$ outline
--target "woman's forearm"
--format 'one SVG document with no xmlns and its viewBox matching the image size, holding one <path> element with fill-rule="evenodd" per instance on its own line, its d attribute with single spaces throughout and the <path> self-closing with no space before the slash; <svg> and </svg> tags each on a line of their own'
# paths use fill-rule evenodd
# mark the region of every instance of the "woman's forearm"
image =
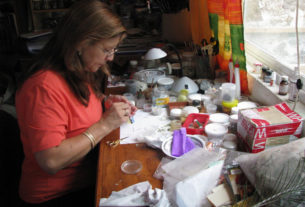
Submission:
<svg viewBox="0 0 305 207">
<path fill-rule="evenodd" d="M 82 133 L 74 137 L 69 138 L 64 140 L 61 144 L 55 147 L 35 153 L 36 159 L 41 168 L 50 174 L 55 174 L 60 170 L 66 167 L 83 158 L 92 148 L 92 144 L 90 140 L 86 135 Z M 100 142 L 103 138 L 113 130 L 113 128 L 108 126 L 106 122 L 102 123 L 99 121 L 91 126 L 85 131 L 93 135 L 96 144 Z"/>
</svg>

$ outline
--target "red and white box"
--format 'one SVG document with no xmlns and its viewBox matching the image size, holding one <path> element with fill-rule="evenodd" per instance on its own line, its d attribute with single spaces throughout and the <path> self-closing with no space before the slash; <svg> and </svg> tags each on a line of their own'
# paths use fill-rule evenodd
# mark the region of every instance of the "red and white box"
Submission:
<svg viewBox="0 0 305 207">
<path fill-rule="evenodd" d="M 303 118 L 298 114 L 289 108 L 290 107 L 284 102 L 273 106 L 261 107 L 251 109 L 247 109 L 239 111 L 238 118 L 237 130 L 238 136 L 242 141 L 242 143 L 249 152 L 257 153 L 271 147 L 287 143 L 296 139 L 296 138 L 300 138 L 302 132 Z"/>
</svg>

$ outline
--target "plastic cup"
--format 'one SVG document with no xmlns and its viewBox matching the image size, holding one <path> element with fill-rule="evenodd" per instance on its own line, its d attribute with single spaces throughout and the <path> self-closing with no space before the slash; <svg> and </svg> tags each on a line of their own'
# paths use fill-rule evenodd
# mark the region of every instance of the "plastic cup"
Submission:
<svg viewBox="0 0 305 207">
<path fill-rule="evenodd" d="M 215 104 L 212 104 L 210 103 L 206 105 L 206 112 L 210 114 L 215 113 L 216 113 L 217 107 Z"/>
</svg>

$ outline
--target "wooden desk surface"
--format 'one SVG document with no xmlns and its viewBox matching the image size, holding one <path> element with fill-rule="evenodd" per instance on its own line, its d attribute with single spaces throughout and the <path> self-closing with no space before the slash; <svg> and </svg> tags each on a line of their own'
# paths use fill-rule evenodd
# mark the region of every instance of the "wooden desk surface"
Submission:
<svg viewBox="0 0 305 207">
<path fill-rule="evenodd" d="M 161 160 L 164 155 L 162 151 L 158 149 L 153 149 L 148 147 L 144 144 L 128 144 L 120 145 L 114 148 L 110 147 L 105 142 L 109 140 L 111 141 L 119 138 L 120 131 L 121 130 L 117 129 L 105 137 L 101 142 L 99 146 L 99 154 L 97 174 L 96 182 L 95 205 L 97 207 L 99 203 L 100 198 L 105 197 L 109 197 L 112 191 L 118 191 L 123 189 L 131 185 L 141 182 L 145 181 L 149 181 L 153 188 L 162 188 L 162 181 L 152 177 L 159 164 Z M 142 170 L 138 173 L 132 175 L 123 173 L 121 170 L 121 164 L 127 160 L 140 160 L 143 166 Z"/>
</svg>

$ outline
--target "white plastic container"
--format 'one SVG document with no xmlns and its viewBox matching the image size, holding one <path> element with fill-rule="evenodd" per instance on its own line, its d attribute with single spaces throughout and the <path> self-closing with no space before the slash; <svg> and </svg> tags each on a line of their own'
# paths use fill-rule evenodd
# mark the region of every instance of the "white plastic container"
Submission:
<svg viewBox="0 0 305 207">
<path fill-rule="evenodd" d="M 221 87 L 221 100 L 227 102 L 231 102 L 235 100 L 236 86 L 235 84 L 231 83 L 223 83 Z"/>
<path fill-rule="evenodd" d="M 205 126 L 205 132 L 207 135 L 209 139 L 223 139 L 224 135 L 228 132 L 228 128 L 225 126 L 221 124 L 217 123 L 210 123 Z"/>
</svg>

